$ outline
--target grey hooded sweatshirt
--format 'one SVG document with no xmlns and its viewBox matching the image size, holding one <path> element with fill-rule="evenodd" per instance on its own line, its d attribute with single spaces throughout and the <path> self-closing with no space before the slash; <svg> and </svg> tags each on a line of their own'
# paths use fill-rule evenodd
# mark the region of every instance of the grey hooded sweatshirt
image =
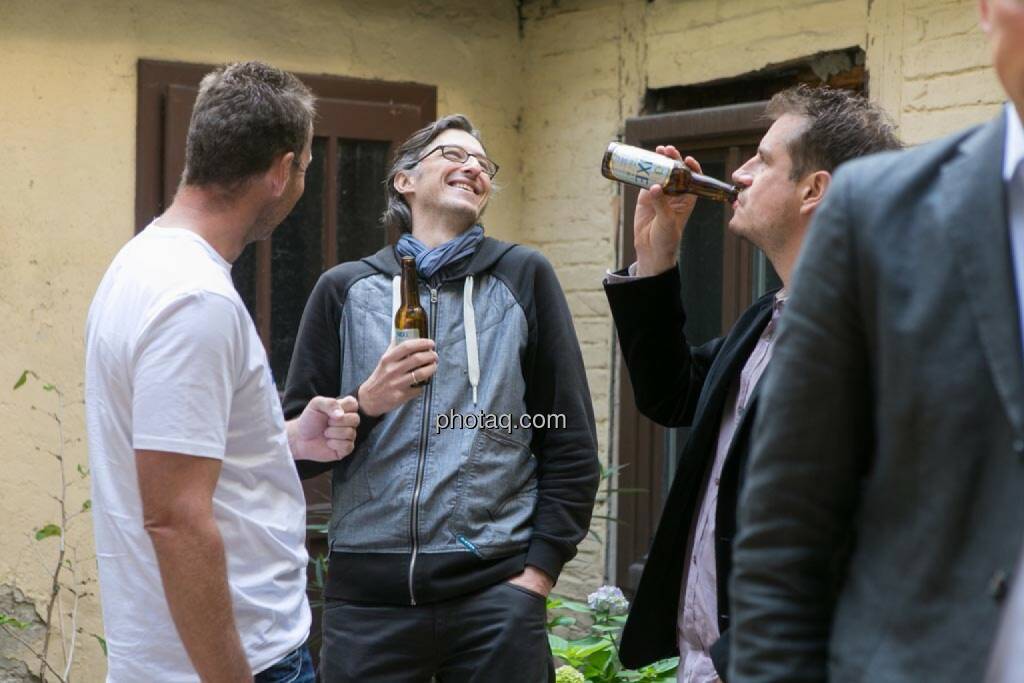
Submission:
<svg viewBox="0 0 1024 683">
<path fill-rule="evenodd" d="M 298 462 L 302 477 L 332 471 L 332 511 L 329 527 L 330 558 L 326 597 L 346 600 L 398 604 L 423 604 L 470 593 L 509 578 L 530 563 L 556 578 L 588 530 L 599 478 L 594 416 L 582 358 L 568 305 L 550 263 L 534 250 L 485 237 L 473 255 L 442 270 L 430 283 L 420 283 L 420 296 L 439 358 L 438 373 L 418 397 L 376 419 L 363 416 L 353 453 L 337 464 Z M 320 278 L 303 313 L 286 385 L 283 410 L 289 419 L 298 416 L 312 397 L 355 395 L 390 345 L 400 269 L 390 245 L 370 257 L 333 267 Z M 521 416 L 564 416 L 564 426 L 539 428 L 519 427 Z M 436 429 L 440 423 L 462 421 L 461 428 Z"/>
</svg>

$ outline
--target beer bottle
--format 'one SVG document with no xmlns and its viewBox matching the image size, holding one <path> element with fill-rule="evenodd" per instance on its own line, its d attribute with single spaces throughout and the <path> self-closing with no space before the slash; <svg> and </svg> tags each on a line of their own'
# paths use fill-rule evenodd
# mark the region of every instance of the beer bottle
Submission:
<svg viewBox="0 0 1024 683">
<path fill-rule="evenodd" d="M 395 344 L 408 340 L 428 337 L 427 314 L 419 302 L 418 281 L 414 257 L 404 255 L 401 260 L 402 269 L 401 280 L 401 303 L 394 317 Z M 412 386 L 425 386 L 430 380 L 423 380 Z"/>
<path fill-rule="evenodd" d="M 602 162 L 602 174 L 607 178 L 634 185 L 646 189 L 661 184 L 666 194 L 673 195 L 689 193 L 717 201 L 732 203 L 738 197 L 738 189 L 730 184 L 692 171 L 681 161 L 644 149 L 615 142 L 611 142 L 608 147 Z"/>
</svg>

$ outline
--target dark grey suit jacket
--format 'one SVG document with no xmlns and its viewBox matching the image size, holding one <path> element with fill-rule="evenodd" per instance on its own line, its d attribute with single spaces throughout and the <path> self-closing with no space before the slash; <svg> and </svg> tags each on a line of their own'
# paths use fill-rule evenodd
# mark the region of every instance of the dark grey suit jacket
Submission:
<svg viewBox="0 0 1024 683">
<path fill-rule="evenodd" d="M 1012 590 L 1003 615 L 990 661 L 986 683 L 1019 683 L 1024 680 L 1024 582 L 1020 579 L 1024 569 L 1024 556 L 1018 563 Z"/>
<path fill-rule="evenodd" d="M 842 166 L 811 228 L 760 400 L 773 409 L 759 414 L 740 512 L 734 559 L 731 683 L 824 681 L 885 683 L 962 682 L 983 677 L 1006 582 L 1020 551 L 1024 514 L 1024 367 L 1001 169 L 1005 134 L 1003 115 L 989 124 L 913 150 L 864 158 Z"/>
</svg>

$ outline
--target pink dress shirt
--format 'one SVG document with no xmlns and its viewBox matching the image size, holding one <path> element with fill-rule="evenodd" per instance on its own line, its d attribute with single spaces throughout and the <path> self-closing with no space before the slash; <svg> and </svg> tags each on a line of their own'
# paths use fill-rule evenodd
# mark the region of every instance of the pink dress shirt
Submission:
<svg viewBox="0 0 1024 683">
<path fill-rule="evenodd" d="M 746 410 L 751 395 L 766 368 L 771 357 L 778 323 L 787 296 L 784 289 L 779 291 L 773 303 L 772 316 L 742 370 L 738 381 L 731 388 L 727 398 L 717 442 L 716 456 L 704 490 L 699 512 L 687 544 L 688 561 L 684 568 L 677 626 L 677 634 L 680 657 L 677 679 L 678 683 L 719 683 L 719 678 L 710 659 L 709 650 L 719 637 L 715 543 L 715 521 L 720 479 L 725 460 L 735 432 Z"/>
</svg>

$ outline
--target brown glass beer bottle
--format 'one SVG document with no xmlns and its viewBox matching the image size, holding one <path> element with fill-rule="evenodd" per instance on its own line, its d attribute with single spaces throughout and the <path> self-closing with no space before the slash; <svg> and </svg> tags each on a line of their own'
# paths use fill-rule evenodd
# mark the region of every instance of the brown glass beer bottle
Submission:
<svg viewBox="0 0 1024 683">
<path fill-rule="evenodd" d="M 427 315 L 419 300 L 418 281 L 414 257 L 403 256 L 401 260 L 402 269 L 401 280 L 401 303 L 395 315 L 394 322 L 394 335 L 396 344 L 412 339 L 428 338 L 428 332 Z M 424 380 L 412 386 L 425 386 L 430 380 Z"/>
<path fill-rule="evenodd" d="M 717 201 L 728 203 L 735 201 L 738 195 L 738 189 L 730 184 L 692 171 L 682 162 L 654 152 L 633 146 L 612 142 L 608 146 L 602 162 L 602 173 L 606 178 L 648 189 L 655 185 L 662 185 L 666 194 L 673 195 L 689 193 Z"/>
</svg>

